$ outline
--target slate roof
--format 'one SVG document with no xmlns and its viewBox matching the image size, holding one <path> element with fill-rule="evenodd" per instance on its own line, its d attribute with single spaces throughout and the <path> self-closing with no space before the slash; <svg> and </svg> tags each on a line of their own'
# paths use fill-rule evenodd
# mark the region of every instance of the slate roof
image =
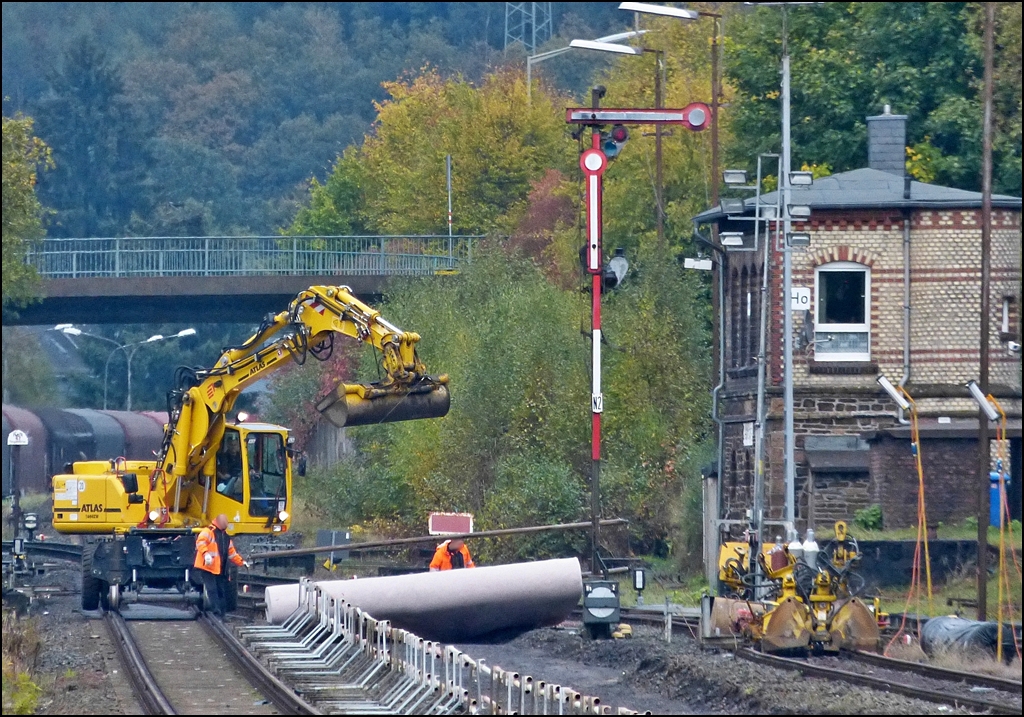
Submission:
<svg viewBox="0 0 1024 717">
<path fill-rule="evenodd" d="M 839 209 L 928 209 L 981 208 L 982 193 L 911 181 L 910 199 L 904 199 L 904 177 L 877 169 L 861 168 L 816 179 L 810 186 L 791 188 L 791 203 L 797 205 L 808 205 L 814 210 Z M 992 208 L 1022 209 L 1022 200 L 1018 197 L 992 194 Z M 714 222 L 726 217 L 717 205 L 703 212 L 692 219 L 698 224 Z M 761 195 L 762 203 L 775 205 L 777 191 Z M 746 214 L 753 214 L 755 198 L 745 199 Z"/>
</svg>

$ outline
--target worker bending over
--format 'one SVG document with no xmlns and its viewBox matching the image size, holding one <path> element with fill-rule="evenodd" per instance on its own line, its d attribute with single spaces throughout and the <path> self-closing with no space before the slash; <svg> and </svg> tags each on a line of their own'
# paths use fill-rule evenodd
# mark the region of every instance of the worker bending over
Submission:
<svg viewBox="0 0 1024 717">
<path fill-rule="evenodd" d="M 475 566 L 468 549 L 462 539 L 453 539 L 445 541 L 438 546 L 429 567 L 431 572 L 461 568 L 474 568 Z"/>
</svg>

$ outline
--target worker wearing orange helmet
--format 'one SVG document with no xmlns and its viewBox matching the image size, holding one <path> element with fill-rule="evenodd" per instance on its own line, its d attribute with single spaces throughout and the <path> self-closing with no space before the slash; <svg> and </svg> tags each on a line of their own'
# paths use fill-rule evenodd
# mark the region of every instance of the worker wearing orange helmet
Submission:
<svg viewBox="0 0 1024 717">
<path fill-rule="evenodd" d="M 450 539 L 438 545 L 429 567 L 431 572 L 463 568 L 476 568 L 471 556 L 463 540 L 459 539 Z"/>
<path fill-rule="evenodd" d="M 228 605 L 228 591 L 232 589 L 224 556 L 237 566 L 249 565 L 236 550 L 232 540 L 227 534 L 228 520 L 226 515 L 218 514 L 211 524 L 198 533 L 196 541 L 196 555 L 194 566 L 202 578 L 211 610 L 216 616 L 223 617 Z"/>
</svg>

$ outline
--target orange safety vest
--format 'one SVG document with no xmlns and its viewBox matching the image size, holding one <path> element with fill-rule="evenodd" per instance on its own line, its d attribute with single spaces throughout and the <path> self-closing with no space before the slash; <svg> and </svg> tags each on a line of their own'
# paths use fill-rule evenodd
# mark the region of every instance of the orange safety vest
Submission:
<svg viewBox="0 0 1024 717">
<path fill-rule="evenodd" d="M 442 570 L 450 570 L 453 568 L 451 556 L 448 547 L 451 540 L 446 540 L 438 546 L 429 567 L 432 569 Z M 459 550 L 462 556 L 465 568 L 476 568 L 467 546 L 464 544 Z"/>
<path fill-rule="evenodd" d="M 194 563 L 194 567 L 217 575 L 221 573 L 221 557 L 218 549 L 215 532 L 215 527 L 211 525 L 201 530 L 196 538 L 196 557 Z M 228 544 L 228 559 L 237 566 L 242 566 L 245 562 L 233 545 L 233 541 L 229 537 Z M 213 562 L 209 565 L 205 565 L 205 557 L 208 553 L 213 556 Z"/>
</svg>

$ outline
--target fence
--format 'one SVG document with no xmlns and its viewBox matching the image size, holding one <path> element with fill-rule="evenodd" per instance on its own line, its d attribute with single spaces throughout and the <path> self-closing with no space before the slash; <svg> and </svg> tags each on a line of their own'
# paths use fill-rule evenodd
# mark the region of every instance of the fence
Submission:
<svg viewBox="0 0 1024 717">
<path fill-rule="evenodd" d="M 45 239 L 39 248 L 29 253 L 28 260 L 44 278 L 143 277 L 174 276 L 339 275 L 426 275 L 456 270 L 461 263 L 471 261 L 474 241 L 482 236 L 417 235 L 413 236 L 331 236 L 145 237 Z"/>
</svg>

